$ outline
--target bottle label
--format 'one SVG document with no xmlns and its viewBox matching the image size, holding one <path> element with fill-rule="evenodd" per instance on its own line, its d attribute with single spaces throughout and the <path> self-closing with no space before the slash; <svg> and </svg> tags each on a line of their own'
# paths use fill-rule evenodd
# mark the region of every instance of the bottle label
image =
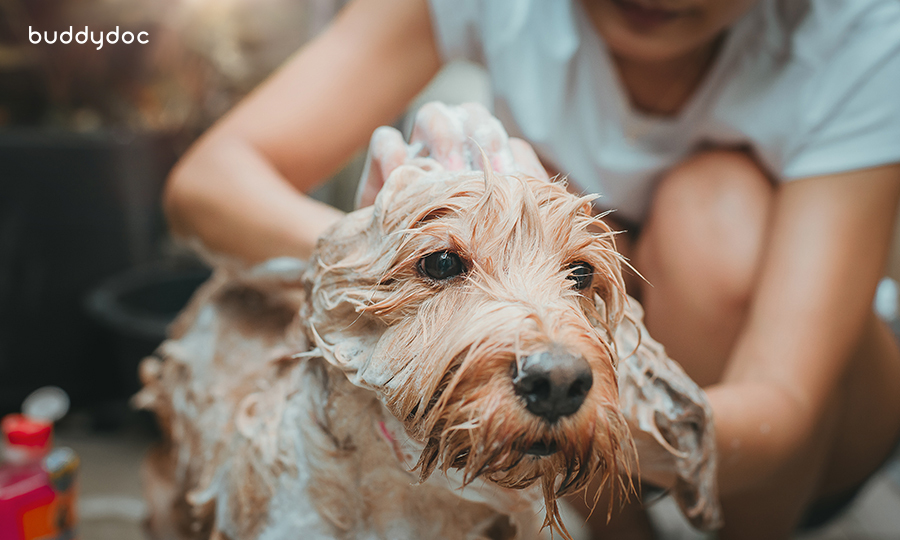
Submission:
<svg viewBox="0 0 900 540">
<path fill-rule="evenodd" d="M 48 454 L 41 465 L 37 464 L 16 469 L 20 473 L 0 475 L 0 481 L 4 476 L 13 483 L 0 482 L 0 540 L 76 540 L 76 481 L 79 459 L 69 448 L 58 448 Z"/>
</svg>

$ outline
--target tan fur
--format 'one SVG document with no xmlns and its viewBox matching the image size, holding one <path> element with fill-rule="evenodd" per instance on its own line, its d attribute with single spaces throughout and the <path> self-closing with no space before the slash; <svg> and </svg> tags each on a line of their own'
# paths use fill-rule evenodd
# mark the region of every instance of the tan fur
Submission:
<svg viewBox="0 0 900 540">
<path fill-rule="evenodd" d="M 562 185 L 534 179 L 483 174 L 449 175 L 410 167 L 394 172 L 404 180 L 388 186 L 376 203 L 367 231 L 339 227 L 324 237 L 314 267 L 313 312 L 309 321 L 321 353 L 333 363 L 346 368 L 357 383 L 377 389 L 390 412 L 405 423 L 407 432 L 427 445 L 417 465 L 423 480 L 435 469 L 462 468 L 467 481 L 481 476 L 506 488 L 524 488 L 540 480 L 548 509 L 548 519 L 557 525 L 556 497 L 582 488 L 595 474 L 617 478 L 628 462 L 618 456 L 629 443 L 628 428 L 617 407 L 617 387 L 609 329 L 618 326 L 624 297 L 619 260 L 611 244 L 609 231 L 590 214 L 590 199 L 572 197 Z M 552 427 L 524 409 L 510 382 L 510 367 L 516 360 L 554 344 L 561 344 L 591 362 L 595 384 L 582 411 Z M 424 255 L 443 250 L 456 251 L 471 268 L 466 277 L 450 283 L 435 283 L 421 276 L 417 264 Z M 577 261 L 589 262 L 598 273 L 591 291 L 577 292 L 567 278 L 569 265 Z M 561 450 L 551 458 L 533 458 L 521 452 L 535 442 L 554 440 Z M 358 347 L 357 342 L 369 338 L 373 347 Z M 589 225 L 600 225 L 603 232 L 591 232 Z"/>
<path fill-rule="evenodd" d="M 621 496 L 627 494 L 636 459 L 629 423 L 672 449 L 652 466 L 669 469 L 679 478 L 683 508 L 699 524 L 709 526 L 718 521 L 710 412 L 703 395 L 651 339 L 641 344 L 640 308 L 625 293 L 611 231 L 591 213 L 590 197 L 571 196 L 562 182 L 493 172 L 486 158 L 480 170 L 449 171 L 434 158 L 412 156 L 390 171 L 374 205 L 348 215 L 321 238 L 309 266 L 277 260 L 250 272 L 219 272 L 175 324 L 172 337 L 142 368 L 145 385 L 138 403 L 157 412 L 168 439 L 147 470 L 158 486 L 175 486 L 168 507 L 153 496 L 157 536 L 165 535 L 162 514 L 168 515 L 182 538 L 535 538 L 541 523 L 568 538 L 556 502 L 561 495 L 582 491 L 594 477 Z M 512 387 L 511 372 L 525 356 L 555 345 L 588 360 L 595 383 L 577 413 L 550 424 L 528 412 Z M 420 271 L 422 257 L 438 251 L 454 251 L 464 260 L 468 272 L 457 278 L 437 282 Z M 578 292 L 567 277 L 571 264 L 585 261 L 595 270 L 591 288 Z M 524 453 L 534 442 L 554 443 L 559 451 L 545 458 Z M 624 390 L 626 407 L 619 407 L 623 381 L 642 388 Z M 619 368 L 620 354 L 630 367 L 625 379 Z"/>
</svg>

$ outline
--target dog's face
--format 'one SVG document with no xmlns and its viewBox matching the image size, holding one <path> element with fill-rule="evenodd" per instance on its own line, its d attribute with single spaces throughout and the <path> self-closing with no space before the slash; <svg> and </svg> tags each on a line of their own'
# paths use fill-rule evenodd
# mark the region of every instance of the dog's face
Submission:
<svg viewBox="0 0 900 540">
<path fill-rule="evenodd" d="M 590 200 L 569 194 L 561 183 L 476 172 L 450 173 L 426 159 L 419 165 L 403 165 L 392 173 L 374 206 L 352 213 L 322 238 L 311 272 L 310 331 L 324 357 L 344 370 L 352 381 L 378 391 L 389 410 L 425 448 L 417 466 L 424 479 L 435 469 L 461 468 L 468 482 L 479 476 L 505 487 L 520 488 L 541 481 L 550 521 L 558 519 L 555 497 L 583 488 L 595 475 L 618 482 L 625 463 L 623 453 L 631 438 L 617 407 L 616 356 L 610 331 L 619 323 L 624 296 L 619 259 L 606 226 L 591 215 Z"/>
</svg>

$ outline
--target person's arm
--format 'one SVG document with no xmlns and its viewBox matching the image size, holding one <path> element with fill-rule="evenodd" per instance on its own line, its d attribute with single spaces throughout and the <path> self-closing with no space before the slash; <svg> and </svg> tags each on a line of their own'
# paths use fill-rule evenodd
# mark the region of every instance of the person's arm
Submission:
<svg viewBox="0 0 900 540">
<path fill-rule="evenodd" d="M 360 149 L 377 126 L 391 122 L 441 67 L 432 31 L 426 0 L 357 0 L 344 9 L 329 27 L 202 137 L 173 170 L 166 187 L 165 204 L 171 227 L 178 236 L 198 238 L 207 249 L 255 262 L 278 256 L 308 257 L 318 236 L 342 215 L 339 211 L 303 195 Z"/>
<path fill-rule="evenodd" d="M 839 384 L 871 310 L 872 296 L 884 269 L 900 194 L 900 164 L 823 177 L 804 179 L 782 184 L 776 199 L 769 247 L 745 326 L 737 342 L 722 382 L 707 389 L 715 417 L 720 462 L 719 483 L 722 494 L 742 490 L 783 473 L 804 445 L 808 444 Z"/>
</svg>

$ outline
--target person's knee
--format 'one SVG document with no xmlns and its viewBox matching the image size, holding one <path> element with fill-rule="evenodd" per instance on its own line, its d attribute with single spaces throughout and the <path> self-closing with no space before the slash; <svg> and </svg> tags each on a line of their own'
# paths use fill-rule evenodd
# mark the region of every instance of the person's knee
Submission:
<svg viewBox="0 0 900 540">
<path fill-rule="evenodd" d="M 753 159 L 741 151 L 711 151 L 695 155 L 671 170 L 661 181 L 656 191 L 647 222 L 636 254 L 638 267 L 653 285 L 655 280 L 683 288 L 685 292 L 694 289 L 692 302 L 741 305 L 749 298 L 763 248 L 773 190 L 771 183 Z"/>
</svg>

